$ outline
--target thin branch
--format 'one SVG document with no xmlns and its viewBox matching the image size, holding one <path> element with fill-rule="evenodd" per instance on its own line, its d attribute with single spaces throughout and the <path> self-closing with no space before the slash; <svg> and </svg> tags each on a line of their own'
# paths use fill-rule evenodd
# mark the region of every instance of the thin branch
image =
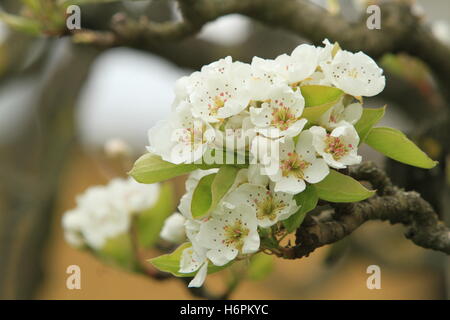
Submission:
<svg viewBox="0 0 450 320">
<path fill-rule="evenodd" d="M 317 248 L 339 241 L 347 236 L 367 221 L 372 220 L 388 221 L 392 224 L 402 224 L 407 228 L 405 236 L 419 246 L 450 254 L 450 229 L 440 220 L 430 204 L 423 199 L 415 192 L 407 192 L 392 185 L 385 173 L 370 163 L 366 163 L 350 171 L 352 176 L 368 181 L 378 188 L 378 194 L 364 201 L 345 206 L 345 211 L 341 206 L 337 206 L 333 215 L 322 215 L 316 216 L 308 215 L 301 227 L 296 231 L 296 246 L 283 249 L 283 257 L 289 259 L 297 259 L 307 256 Z"/>
<path fill-rule="evenodd" d="M 423 24 L 420 18 L 414 15 L 411 9 L 411 4 L 406 1 L 387 2 L 380 5 L 382 22 L 380 30 L 369 30 L 366 25 L 366 17 L 355 23 L 351 23 L 337 15 L 331 15 L 324 9 L 306 0 L 178 0 L 183 16 L 183 21 L 172 21 L 161 23 L 154 23 L 145 18 L 135 21 L 122 14 L 116 15 L 112 22 L 111 30 L 106 32 L 100 32 L 89 30 L 75 33 L 76 41 L 96 44 L 107 47 L 124 45 L 158 51 L 158 46 L 168 43 L 185 39 L 198 33 L 205 24 L 227 14 L 235 13 L 242 14 L 269 25 L 280 27 L 311 40 L 315 44 L 320 44 L 324 38 L 339 42 L 343 48 L 354 51 L 361 50 L 375 58 L 381 57 L 384 53 L 404 51 L 425 61 L 432 69 L 441 82 L 446 83 L 450 82 L 450 48 L 439 42 Z"/>
</svg>

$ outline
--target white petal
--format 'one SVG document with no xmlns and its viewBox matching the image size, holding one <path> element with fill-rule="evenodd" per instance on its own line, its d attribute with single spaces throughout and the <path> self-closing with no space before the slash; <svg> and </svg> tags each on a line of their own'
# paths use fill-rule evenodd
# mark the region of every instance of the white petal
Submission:
<svg viewBox="0 0 450 320">
<path fill-rule="evenodd" d="M 343 50 L 339 50 L 335 56 L 331 64 L 324 64 L 322 67 L 326 76 L 334 85 L 347 93 L 356 97 L 359 96 L 373 96 L 379 93 L 384 89 L 385 83 L 385 78 L 382 74 L 383 70 L 379 68 L 375 62 L 368 56 L 361 52 L 355 53 L 356 54 Z"/>
<path fill-rule="evenodd" d="M 225 225 L 223 217 L 213 217 L 206 222 L 201 225 L 200 230 L 197 236 L 198 241 L 203 244 L 207 248 L 214 249 L 223 247 L 222 241 L 224 240 L 223 228 Z"/>
<path fill-rule="evenodd" d="M 184 249 L 181 255 L 180 262 L 180 267 L 179 272 L 182 273 L 191 273 L 197 271 L 201 266 L 206 261 L 204 256 L 200 256 L 195 252 L 193 247 L 189 247 L 189 248 Z"/>
<path fill-rule="evenodd" d="M 304 131 L 300 134 L 295 147 L 295 152 L 300 155 L 301 155 L 303 159 L 309 162 L 315 159 L 316 158 L 315 153 L 315 149 L 313 145 L 314 140 L 313 137 L 314 129 L 312 129 L 316 127 L 313 127 L 308 130 Z M 319 128 L 321 127 L 317 127 L 315 128 Z"/>
<path fill-rule="evenodd" d="M 325 161 L 323 159 L 317 158 L 319 159 L 314 160 L 308 168 L 304 170 L 305 180 L 310 183 L 316 183 L 322 181 L 329 173 L 329 168 Z"/>
<path fill-rule="evenodd" d="M 355 124 L 361 117 L 362 116 L 363 108 L 361 104 L 359 103 L 355 103 L 348 105 L 344 110 L 344 120 L 351 124 Z"/>
<path fill-rule="evenodd" d="M 281 132 L 281 135 L 288 137 L 294 137 L 298 135 L 303 129 L 307 122 L 307 120 L 305 119 L 300 119 L 293 124 L 286 130 Z"/>
<path fill-rule="evenodd" d="M 277 181 L 275 185 L 275 192 L 285 192 L 291 194 L 296 194 L 302 192 L 305 188 L 306 186 L 304 181 L 291 176 L 287 177 L 282 177 L 281 180 Z"/>
<path fill-rule="evenodd" d="M 271 110 L 268 106 L 263 106 L 259 108 L 251 107 L 250 110 L 250 118 L 252 122 L 255 126 L 262 127 L 266 127 L 270 126 L 271 122 Z"/>
<path fill-rule="evenodd" d="M 242 185 L 235 190 L 227 196 L 224 200 L 237 206 L 245 204 L 252 208 L 256 213 L 256 202 L 263 200 L 268 190 L 263 186 L 247 183 Z M 245 207 L 241 207 L 240 210 L 245 210 Z"/>
<path fill-rule="evenodd" d="M 269 179 L 266 175 L 262 175 L 261 170 L 261 166 L 257 164 L 250 164 L 248 170 L 248 182 L 253 184 L 267 186 L 268 182 L 269 184 Z"/>
<path fill-rule="evenodd" d="M 206 279 L 208 267 L 208 263 L 206 261 L 199 270 L 195 276 L 190 282 L 188 286 L 189 287 L 201 287 Z"/>
<path fill-rule="evenodd" d="M 175 243 L 180 243 L 184 241 L 186 237 L 185 229 L 184 225 L 186 220 L 180 213 L 176 212 L 167 218 L 164 223 L 163 227 L 160 233 L 160 237 L 165 240 Z"/>
<path fill-rule="evenodd" d="M 323 158 L 328 165 L 333 168 L 340 169 L 346 168 L 346 165 L 344 164 L 339 160 L 340 161 L 335 160 L 333 156 L 331 154 L 323 152 L 322 155 Z"/>
<path fill-rule="evenodd" d="M 212 249 L 207 252 L 207 257 L 214 265 L 218 266 L 222 266 L 235 259 L 238 254 L 238 250 L 232 248 L 222 247 L 224 248 L 216 249 Z"/>
<path fill-rule="evenodd" d="M 166 120 L 161 120 L 153 127 L 148 131 L 149 145 L 147 148 L 149 152 L 159 155 L 165 160 L 168 161 L 170 160 L 170 153 L 172 146 L 173 148 L 173 143 L 167 138 L 172 136 L 172 128 L 170 122 Z"/>
<path fill-rule="evenodd" d="M 342 163 L 345 165 L 353 165 L 361 163 L 362 159 L 362 157 L 361 156 L 356 154 L 356 152 L 350 152 L 349 154 L 341 158 L 340 161 Z"/>
<path fill-rule="evenodd" d="M 260 238 L 258 233 L 256 230 L 252 230 L 246 238 L 242 249 L 242 253 L 247 254 L 254 253 L 258 251 L 260 246 Z"/>
</svg>

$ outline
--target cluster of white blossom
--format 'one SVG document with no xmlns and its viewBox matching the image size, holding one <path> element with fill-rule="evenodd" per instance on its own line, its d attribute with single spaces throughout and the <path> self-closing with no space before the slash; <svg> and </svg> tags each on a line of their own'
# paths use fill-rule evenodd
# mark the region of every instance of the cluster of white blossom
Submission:
<svg viewBox="0 0 450 320">
<path fill-rule="evenodd" d="M 340 169 L 361 162 L 361 157 L 356 153 L 360 138 L 353 125 L 359 120 L 362 114 L 361 96 L 374 96 L 383 90 L 385 83 L 383 72 L 371 58 L 361 52 L 353 53 L 343 50 L 325 40 L 323 48 L 304 44 L 298 46 L 290 55 L 284 54 L 272 60 L 255 57 L 251 64 L 232 61 L 230 57 L 217 61 L 186 77 L 181 78 L 176 85 L 176 97 L 171 118 L 158 124 L 149 131 L 149 151 L 174 164 L 195 163 L 204 159 L 206 151 L 219 149 L 236 154 L 241 153 L 251 157 L 252 161 L 247 169 L 241 169 L 233 185 L 221 202 L 206 218 L 194 219 L 191 213 L 191 203 L 194 190 L 200 178 L 216 171 L 197 171 L 191 174 L 186 183 L 187 193 L 182 197 L 179 207 L 181 213 L 176 213 L 167 220 L 161 234 L 164 239 L 181 243 L 186 237 L 192 246 L 184 250 L 180 263 L 179 273 L 197 273 L 190 286 L 201 286 L 205 279 L 208 264 L 222 266 L 237 258 L 244 257 L 260 250 L 260 239 L 259 230 L 270 227 L 289 217 L 299 209 L 293 196 L 302 192 L 308 183 L 318 183 L 328 175 L 330 167 Z M 302 117 L 305 107 L 305 100 L 299 88 L 306 85 L 316 85 L 340 88 L 345 94 L 313 124 Z"/>
<path fill-rule="evenodd" d="M 64 215 L 62 220 L 66 241 L 73 246 L 80 247 L 86 245 L 93 249 L 98 250 L 102 248 L 107 240 L 115 237 L 128 231 L 130 226 L 131 219 L 133 215 L 137 215 L 150 208 L 156 203 L 159 195 L 159 184 L 153 184 L 148 185 L 136 183 L 132 178 L 127 179 L 117 178 L 111 181 L 108 185 L 91 187 L 76 198 L 77 208 L 67 211 Z"/>
</svg>

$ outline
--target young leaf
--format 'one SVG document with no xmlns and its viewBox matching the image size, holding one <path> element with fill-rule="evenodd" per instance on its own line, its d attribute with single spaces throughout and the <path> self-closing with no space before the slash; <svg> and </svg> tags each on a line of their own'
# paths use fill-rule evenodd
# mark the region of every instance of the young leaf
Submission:
<svg viewBox="0 0 450 320">
<path fill-rule="evenodd" d="M 216 175 L 211 187 L 212 196 L 212 200 L 211 207 L 208 213 L 216 207 L 220 201 L 225 195 L 233 184 L 235 180 L 237 174 L 239 170 L 238 168 L 231 166 L 224 166 L 219 169 Z"/>
<path fill-rule="evenodd" d="M 302 117 L 306 119 L 310 122 L 314 124 L 317 124 L 321 116 L 326 112 L 332 107 L 334 106 L 336 102 L 332 102 L 321 105 L 312 107 L 305 108 L 303 112 Z"/>
<path fill-rule="evenodd" d="M 368 135 L 365 142 L 373 148 L 388 157 L 400 162 L 421 168 L 429 169 L 434 167 L 438 162 L 431 159 L 401 132 L 395 129 L 384 127 L 380 127 L 378 128 L 373 128 Z"/>
<path fill-rule="evenodd" d="M 180 265 L 180 261 L 182 253 L 187 248 L 191 247 L 191 243 L 184 243 L 178 247 L 175 251 L 169 254 L 162 255 L 158 257 L 148 260 L 154 267 L 161 271 L 170 273 L 178 277 L 191 277 L 195 276 L 196 272 L 186 274 L 186 273 L 179 273 Z M 231 263 L 229 263 L 223 266 L 216 266 L 209 262 L 208 269 L 208 274 L 214 273 L 224 269 L 224 268 L 228 267 Z"/>
<path fill-rule="evenodd" d="M 198 183 L 193 193 L 191 204 L 191 208 L 192 216 L 195 218 L 201 217 L 207 214 L 207 213 L 211 207 L 212 203 L 212 185 L 214 180 L 216 176 L 216 173 L 212 173 L 214 174 L 207 175 L 201 178 Z"/>
<path fill-rule="evenodd" d="M 360 143 L 364 142 L 369 132 L 375 124 L 377 124 L 383 117 L 385 113 L 386 107 L 386 106 L 380 108 L 364 108 L 362 115 L 358 122 L 355 124 L 355 128 L 360 138 Z"/>
<path fill-rule="evenodd" d="M 210 166 L 198 164 L 179 164 L 177 165 L 163 160 L 158 156 L 151 153 L 147 153 L 140 157 L 135 163 L 132 169 L 129 173 L 137 182 L 149 184 L 166 180 L 188 173 L 197 169 L 209 169 L 215 166 Z"/>
<path fill-rule="evenodd" d="M 259 253 L 252 256 L 247 270 L 247 276 L 250 280 L 257 281 L 263 280 L 265 278 L 273 271 L 274 267 L 274 261 L 272 256 L 264 253 Z"/>
<path fill-rule="evenodd" d="M 344 94 L 343 91 L 337 88 L 333 87 L 317 85 L 306 85 L 300 87 L 301 93 L 305 100 L 305 107 L 307 108 L 316 106 L 320 106 L 332 102 L 336 102 Z"/>
<path fill-rule="evenodd" d="M 296 195 L 295 198 L 298 206 L 301 206 L 296 213 L 291 216 L 287 219 L 283 221 L 283 223 L 287 231 L 290 233 L 297 229 L 301 224 L 306 214 L 317 206 L 318 196 L 314 186 L 308 185 L 304 191 Z"/>
<path fill-rule="evenodd" d="M 302 117 L 308 120 L 313 123 L 317 123 L 321 116 L 333 106 L 334 106 L 343 95 L 343 91 L 337 88 L 324 86 L 314 85 L 309 85 L 305 86 L 301 86 L 300 89 L 305 100 L 305 108 L 303 112 Z"/>
<path fill-rule="evenodd" d="M 172 185 L 169 183 L 163 183 L 161 186 L 157 201 L 155 205 L 142 213 L 136 218 L 138 237 L 139 241 L 143 248 L 151 248 L 159 238 L 159 234 L 163 226 L 165 219 L 173 212 L 174 206 L 174 191 Z"/>
<path fill-rule="evenodd" d="M 135 270 L 137 267 L 137 263 L 135 260 L 133 253 L 131 239 L 128 233 L 124 233 L 112 238 L 108 239 L 100 250 L 96 251 L 96 255 L 102 260 L 106 263 L 114 265 L 125 269 L 131 271 Z"/>
<path fill-rule="evenodd" d="M 208 214 L 215 209 L 217 205 L 233 184 L 236 176 L 239 169 L 231 166 L 222 166 L 216 174 L 212 174 L 204 177 L 200 180 L 193 194 L 193 198 L 191 204 L 191 210 L 194 218 L 203 216 Z"/>
<path fill-rule="evenodd" d="M 319 198 L 331 202 L 355 202 L 364 200 L 372 196 L 376 192 L 367 189 L 356 180 L 349 176 L 338 172 L 334 170 L 330 170 L 329 175 L 325 179 L 318 183 L 313 185 L 316 190 L 317 194 Z"/>
</svg>

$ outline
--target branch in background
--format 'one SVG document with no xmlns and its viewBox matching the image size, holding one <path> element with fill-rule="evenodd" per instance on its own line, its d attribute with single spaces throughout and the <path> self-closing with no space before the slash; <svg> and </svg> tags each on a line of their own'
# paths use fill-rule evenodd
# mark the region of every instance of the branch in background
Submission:
<svg viewBox="0 0 450 320">
<path fill-rule="evenodd" d="M 335 206 L 334 214 L 330 215 L 325 212 L 316 216 L 308 215 L 296 234 L 296 245 L 283 250 L 283 257 L 289 259 L 297 259 L 307 256 L 317 248 L 339 241 L 349 235 L 366 221 L 375 220 L 388 221 L 392 224 L 403 224 L 407 229 L 405 236 L 419 246 L 450 254 L 450 229 L 441 222 L 429 203 L 422 199 L 417 192 L 406 192 L 392 185 L 390 180 L 383 171 L 375 167 L 372 163 L 368 162 L 353 169 L 350 174 L 356 179 L 369 181 L 377 190 L 377 195 L 362 202 Z"/>
<path fill-rule="evenodd" d="M 57 198 L 61 173 L 62 173 L 74 139 L 74 104 L 79 91 L 86 78 L 90 64 L 100 51 L 96 50 L 81 50 L 75 46 L 61 61 L 49 76 L 33 108 L 38 115 L 38 119 L 31 119 L 20 128 L 20 136 L 0 151 L 0 167 L 7 168 L 9 172 L 2 173 L 1 199 L 0 230 L 0 298 L 7 299 L 27 299 L 33 297 L 36 289 L 42 277 L 43 258 L 42 254 L 49 232 L 51 217 Z M 37 130 L 34 121 L 38 121 L 41 125 Z"/>
<path fill-rule="evenodd" d="M 296 34 L 309 39 L 315 44 L 319 44 L 324 38 L 339 42 L 342 47 L 354 51 L 362 50 L 374 58 L 378 58 L 387 52 L 395 52 L 404 51 L 420 58 L 428 64 L 442 83 L 450 83 L 450 48 L 439 42 L 412 12 L 410 3 L 404 1 L 388 2 L 380 5 L 382 14 L 382 30 L 369 30 L 366 25 L 365 17 L 356 23 L 350 23 L 338 15 L 331 15 L 325 10 L 305 0 L 178 0 L 184 19 L 181 21 L 173 21 L 161 23 L 152 22 L 145 18 L 138 21 L 127 18 L 124 14 L 119 14 L 113 19 L 110 32 L 85 31 L 76 33 L 76 41 L 96 44 L 109 47 L 122 45 L 141 48 L 153 51 L 163 44 L 182 40 L 198 33 L 205 24 L 227 14 L 236 13 L 242 14 L 264 23 L 289 30 Z"/>
</svg>

